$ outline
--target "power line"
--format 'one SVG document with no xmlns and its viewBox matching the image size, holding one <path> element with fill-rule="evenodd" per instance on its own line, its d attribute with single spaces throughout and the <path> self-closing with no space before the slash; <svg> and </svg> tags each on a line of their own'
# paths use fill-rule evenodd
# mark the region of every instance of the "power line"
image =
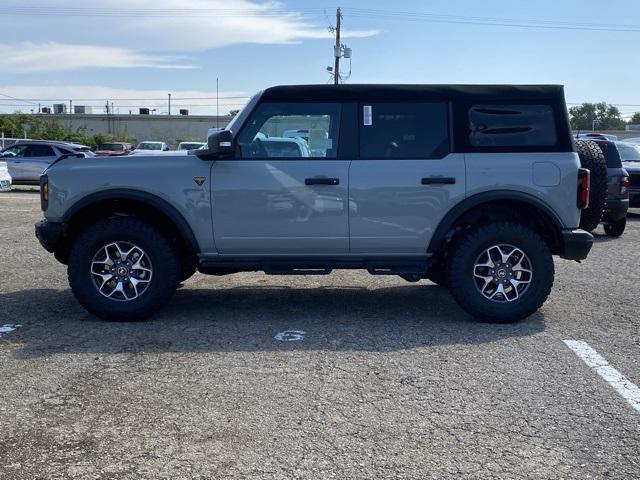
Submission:
<svg viewBox="0 0 640 480">
<path fill-rule="evenodd" d="M 463 24 L 509 27 L 572 30 L 626 32 L 640 32 L 640 25 L 609 24 L 605 23 L 573 22 L 567 22 L 533 19 L 521 19 L 490 17 L 464 16 L 458 15 L 446 15 L 423 12 L 400 12 L 385 10 L 351 8 L 346 10 L 350 17 L 373 18 L 382 18 L 390 20 L 415 21 L 419 22 Z"/>
</svg>

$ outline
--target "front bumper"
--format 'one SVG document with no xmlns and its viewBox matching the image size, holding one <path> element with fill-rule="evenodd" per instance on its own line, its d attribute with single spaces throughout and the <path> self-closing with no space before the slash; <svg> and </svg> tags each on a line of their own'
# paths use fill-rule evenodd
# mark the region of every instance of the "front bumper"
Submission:
<svg viewBox="0 0 640 480">
<path fill-rule="evenodd" d="M 607 199 L 606 205 L 604 210 L 602 219 L 603 223 L 615 222 L 623 219 L 626 217 L 629 206 L 629 199 Z"/>
<path fill-rule="evenodd" d="M 50 222 L 46 220 L 41 220 L 35 224 L 35 234 L 43 248 L 51 253 L 55 252 L 56 248 L 60 242 L 65 230 L 65 224 L 61 223 Z"/>
<path fill-rule="evenodd" d="M 563 251 L 559 253 L 561 258 L 572 260 L 581 260 L 586 259 L 592 247 L 594 239 L 593 235 L 586 231 L 579 229 L 562 231 Z"/>
</svg>

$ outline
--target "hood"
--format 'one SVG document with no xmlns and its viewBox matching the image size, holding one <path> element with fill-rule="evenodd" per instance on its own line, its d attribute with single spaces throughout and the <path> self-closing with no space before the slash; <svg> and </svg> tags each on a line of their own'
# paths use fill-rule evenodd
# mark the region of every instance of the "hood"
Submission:
<svg viewBox="0 0 640 480">
<path fill-rule="evenodd" d="M 640 161 L 625 161 L 627 162 L 622 162 L 622 167 L 629 172 L 638 173 L 640 173 Z"/>
<path fill-rule="evenodd" d="M 107 156 L 126 155 L 127 153 L 128 152 L 109 150 L 97 150 L 93 153 L 98 156 Z"/>
</svg>

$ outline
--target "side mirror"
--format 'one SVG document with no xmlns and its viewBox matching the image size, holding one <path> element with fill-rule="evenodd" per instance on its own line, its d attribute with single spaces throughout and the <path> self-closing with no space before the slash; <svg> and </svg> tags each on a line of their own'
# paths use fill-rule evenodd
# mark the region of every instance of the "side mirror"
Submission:
<svg viewBox="0 0 640 480">
<path fill-rule="evenodd" d="M 210 160 L 215 159 L 232 157 L 234 152 L 232 131 L 227 130 L 220 130 L 209 135 L 207 141 L 207 150 L 201 150 L 199 156 L 204 159 Z"/>
</svg>

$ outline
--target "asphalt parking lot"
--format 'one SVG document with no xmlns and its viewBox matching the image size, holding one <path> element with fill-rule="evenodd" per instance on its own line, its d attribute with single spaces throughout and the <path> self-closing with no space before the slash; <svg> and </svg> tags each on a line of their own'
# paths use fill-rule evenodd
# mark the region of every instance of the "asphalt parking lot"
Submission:
<svg viewBox="0 0 640 480">
<path fill-rule="evenodd" d="M 625 235 L 612 240 L 599 231 L 591 257 L 582 264 L 556 259 L 556 281 L 551 297 L 539 313 L 516 325 L 479 324 L 461 311 L 446 291 L 427 281 L 411 284 L 395 277 L 374 277 L 362 272 L 341 272 L 319 277 L 273 277 L 254 273 L 219 277 L 194 276 L 181 287 L 168 307 L 153 319 L 142 323 L 107 323 L 90 316 L 77 304 L 68 288 L 65 269 L 40 247 L 33 235 L 33 223 L 41 217 L 38 196 L 31 192 L 0 193 L 0 477 L 4 479 L 113 478 L 285 479 L 420 478 L 640 478 L 640 411 L 568 347 L 564 340 L 583 340 L 629 381 L 640 386 L 640 211 L 631 218 Z"/>
</svg>

